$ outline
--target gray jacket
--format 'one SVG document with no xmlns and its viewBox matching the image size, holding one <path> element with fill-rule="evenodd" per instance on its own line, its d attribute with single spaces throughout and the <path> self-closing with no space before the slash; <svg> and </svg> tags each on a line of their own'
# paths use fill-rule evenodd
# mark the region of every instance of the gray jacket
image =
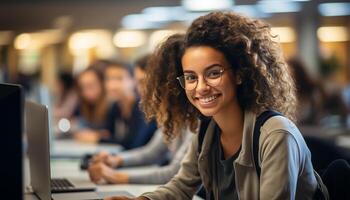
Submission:
<svg viewBox="0 0 350 200">
<path fill-rule="evenodd" d="M 237 189 L 239 199 L 250 200 L 260 199 L 264 200 L 283 199 L 312 199 L 317 186 L 317 182 L 312 165 L 310 152 L 301 134 L 295 125 L 285 117 L 277 116 L 270 118 L 261 128 L 261 133 L 259 141 L 259 160 L 261 168 L 261 177 L 259 182 L 254 165 L 252 150 L 253 132 L 256 116 L 253 112 L 246 111 L 244 118 L 244 125 L 241 151 L 238 157 L 233 163 L 235 173 L 236 191 Z M 210 190 L 212 189 L 215 199 L 220 199 L 214 179 L 211 174 L 210 163 L 216 162 L 209 157 L 212 148 L 211 143 L 214 133 L 215 122 L 211 121 L 206 132 L 203 142 L 202 151 L 198 154 L 198 137 L 194 136 L 190 147 L 178 173 L 170 182 L 163 186 L 159 187 L 156 191 L 143 194 L 143 196 L 153 200 L 160 200 L 191 199 L 200 184 L 203 183 L 204 187 Z"/>
<path fill-rule="evenodd" d="M 188 130 L 190 129 L 183 130 L 181 134 L 169 144 L 165 144 L 164 135 L 160 128 L 155 133 L 150 142 L 145 145 L 145 146 L 123 152 L 119 155 L 123 158 L 123 167 L 134 166 L 149 165 L 157 163 L 158 160 L 163 160 L 167 158 L 170 160 L 169 164 L 164 166 L 158 167 L 153 170 L 148 170 L 144 172 L 129 172 L 129 183 L 144 184 L 164 184 L 168 182 L 178 171 L 181 165 L 181 161 L 185 155 L 187 150 L 191 144 L 191 140 L 193 133 Z"/>
</svg>

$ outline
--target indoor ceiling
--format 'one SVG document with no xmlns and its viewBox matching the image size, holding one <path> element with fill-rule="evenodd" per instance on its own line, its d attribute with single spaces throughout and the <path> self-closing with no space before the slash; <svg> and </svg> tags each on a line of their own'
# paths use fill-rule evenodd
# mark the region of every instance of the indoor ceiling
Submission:
<svg viewBox="0 0 350 200">
<path fill-rule="evenodd" d="M 61 23 L 66 23 L 74 29 L 105 28 L 114 30 L 119 26 L 121 18 L 126 15 L 132 13 L 137 13 L 150 6 L 175 6 L 180 4 L 180 0 L 98 0 L 35 0 L 23 1 L 0 0 L 0 30 L 10 30 L 18 32 L 29 32 L 41 29 L 47 29 L 54 28 Z"/>
<path fill-rule="evenodd" d="M 161 6 L 181 6 L 181 0 L 0 0 L 0 31 L 13 31 L 18 33 L 25 32 L 31 32 L 39 30 L 57 28 L 65 28 L 71 31 L 83 29 L 106 29 L 115 30 L 121 27 L 121 20 L 125 15 L 140 13 L 144 9 L 148 7 Z M 234 3 L 235 6 L 242 5 L 254 5 L 260 1 L 255 0 L 236 0 Z M 317 4 L 323 2 L 335 2 L 332 0 L 311 1 L 303 0 L 293 0 L 303 4 L 308 4 L 317 7 Z M 271 19 L 282 23 L 289 23 L 291 14 L 282 14 L 277 18 Z M 288 0 L 269 0 L 277 2 Z"/>
</svg>

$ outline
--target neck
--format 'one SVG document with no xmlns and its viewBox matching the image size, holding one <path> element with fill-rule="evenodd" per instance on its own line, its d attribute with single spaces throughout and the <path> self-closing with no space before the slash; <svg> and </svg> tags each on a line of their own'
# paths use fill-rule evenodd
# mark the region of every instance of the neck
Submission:
<svg viewBox="0 0 350 200">
<path fill-rule="evenodd" d="M 233 103 L 229 105 L 216 115 L 214 116 L 213 117 L 216 122 L 222 131 L 221 136 L 222 139 L 226 139 L 240 141 L 242 138 L 243 132 L 244 118 L 244 114 L 242 110 L 237 102 L 233 102 Z"/>
<path fill-rule="evenodd" d="M 131 111 L 135 101 L 136 101 L 136 96 L 134 94 L 131 94 L 127 95 L 119 101 L 120 108 L 122 112 L 122 116 L 125 118 L 129 118 L 130 117 Z"/>
<path fill-rule="evenodd" d="M 233 102 L 233 103 L 222 109 L 223 110 L 213 117 L 216 122 L 220 128 L 221 130 L 220 142 L 222 147 L 225 159 L 226 159 L 235 154 L 238 150 L 242 143 L 243 134 L 244 116 L 242 109 L 240 107 L 237 102 Z"/>
</svg>

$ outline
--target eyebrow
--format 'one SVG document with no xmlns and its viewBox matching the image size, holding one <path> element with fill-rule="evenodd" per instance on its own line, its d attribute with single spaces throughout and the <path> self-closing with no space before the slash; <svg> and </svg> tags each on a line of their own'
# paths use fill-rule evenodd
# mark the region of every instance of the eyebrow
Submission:
<svg viewBox="0 0 350 200">
<path fill-rule="evenodd" d="M 206 71 L 211 68 L 214 67 L 218 66 L 223 67 L 221 64 L 216 63 L 212 64 L 208 66 L 203 70 Z M 187 70 L 183 71 L 183 73 L 196 73 L 194 71 L 190 70 Z"/>
</svg>

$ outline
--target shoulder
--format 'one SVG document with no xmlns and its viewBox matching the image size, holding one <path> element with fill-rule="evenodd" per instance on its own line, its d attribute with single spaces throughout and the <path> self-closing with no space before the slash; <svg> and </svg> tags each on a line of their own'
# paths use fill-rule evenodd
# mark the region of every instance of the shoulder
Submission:
<svg viewBox="0 0 350 200">
<path fill-rule="evenodd" d="M 263 134 L 266 136 L 267 136 L 276 132 L 279 132 L 291 135 L 294 137 L 298 137 L 302 135 L 301 134 L 299 130 L 295 124 L 290 120 L 287 118 L 283 116 L 274 116 L 267 120 L 261 128 L 261 134 Z"/>
<path fill-rule="evenodd" d="M 283 116 L 274 116 L 267 120 L 260 130 L 261 132 L 260 143 L 266 147 L 268 145 L 276 145 L 281 144 L 289 149 L 294 149 L 300 152 L 309 152 L 306 144 L 301 133 L 297 127 L 292 121 L 287 118 Z"/>
</svg>

